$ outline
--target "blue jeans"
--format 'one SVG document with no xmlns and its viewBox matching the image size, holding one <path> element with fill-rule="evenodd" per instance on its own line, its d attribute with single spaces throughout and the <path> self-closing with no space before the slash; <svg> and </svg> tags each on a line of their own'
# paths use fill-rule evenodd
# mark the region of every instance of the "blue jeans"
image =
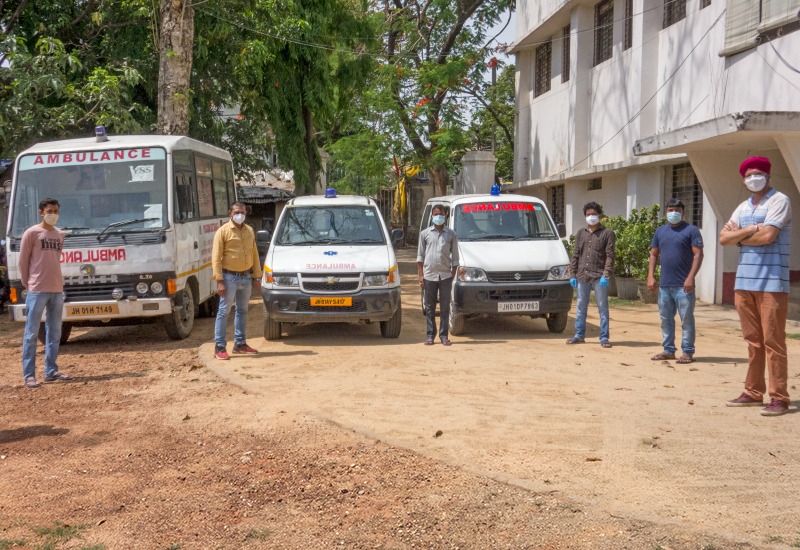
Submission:
<svg viewBox="0 0 800 550">
<path fill-rule="evenodd" d="M 45 353 L 45 379 L 59 371 L 56 362 L 60 344 L 64 298 L 63 292 L 34 292 L 28 291 L 26 298 L 26 323 L 24 332 L 22 357 L 24 378 L 35 377 L 35 359 L 37 342 L 42 316 L 46 310 L 45 323 L 46 336 Z"/>
<path fill-rule="evenodd" d="M 453 278 L 450 278 L 433 281 L 424 279 L 424 288 L 426 307 L 426 339 L 434 339 L 436 335 L 436 328 L 435 313 L 437 297 L 438 296 L 440 312 L 440 319 L 439 336 L 441 340 L 448 339 L 449 327 L 449 317 Z"/>
<path fill-rule="evenodd" d="M 578 281 L 577 286 L 577 294 L 578 298 L 575 325 L 576 332 L 575 337 L 585 339 L 586 323 L 586 319 L 591 291 L 594 290 L 600 319 L 600 335 L 599 339 L 601 343 L 609 342 L 609 319 L 608 296 L 608 287 L 601 287 L 598 281 L 591 283 L 585 283 Z"/>
<path fill-rule="evenodd" d="M 215 347 L 224 349 L 227 344 L 226 339 L 227 321 L 231 308 L 235 303 L 236 307 L 234 321 L 234 344 L 246 344 L 246 318 L 253 282 L 250 276 L 244 276 L 227 273 L 223 273 L 223 280 L 225 287 L 225 295 L 220 297 L 215 326 Z"/>
<path fill-rule="evenodd" d="M 676 353 L 675 338 L 675 317 L 676 309 L 681 320 L 682 330 L 682 340 L 681 345 L 683 353 L 694 356 L 695 350 L 695 322 L 694 317 L 695 293 L 686 293 L 682 287 L 660 287 L 658 304 L 661 321 L 663 350 L 667 355 Z"/>
</svg>

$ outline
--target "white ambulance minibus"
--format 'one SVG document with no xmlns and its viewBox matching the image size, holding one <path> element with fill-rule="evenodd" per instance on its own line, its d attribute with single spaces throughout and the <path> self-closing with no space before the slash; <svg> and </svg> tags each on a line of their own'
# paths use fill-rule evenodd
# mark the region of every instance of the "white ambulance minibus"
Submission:
<svg viewBox="0 0 800 550">
<path fill-rule="evenodd" d="M 167 335 L 176 340 L 190 335 L 196 314 L 214 315 L 217 301 L 211 276 L 211 255 L 214 232 L 228 217 L 229 205 L 236 200 L 233 169 L 229 152 L 187 137 L 151 135 L 107 137 L 100 126 L 97 137 L 40 143 L 22 152 L 16 160 L 10 203 L 7 244 L 12 320 L 26 321 L 25 294 L 17 264 L 21 237 L 27 228 L 39 222 L 38 203 L 49 196 L 60 202 L 60 217 L 56 226 L 66 234 L 61 257 L 65 296 L 64 317 L 61 339 L 65 343 L 73 326 L 102 326 L 137 323 L 147 320 L 163 320 Z"/>
</svg>

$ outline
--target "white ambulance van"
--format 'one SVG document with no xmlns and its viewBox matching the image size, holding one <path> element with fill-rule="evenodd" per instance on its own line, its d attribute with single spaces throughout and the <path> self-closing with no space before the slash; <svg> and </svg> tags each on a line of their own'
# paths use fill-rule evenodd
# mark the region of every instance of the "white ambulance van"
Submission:
<svg viewBox="0 0 800 550">
<path fill-rule="evenodd" d="M 453 285 L 449 324 L 451 334 L 458 335 L 464 333 L 466 319 L 482 315 L 521 315 L 533 318 L 545 318 L 550 332 L 560 333 L 565 330 L 574 292 L 569 283 L 569 258 L 561 239 L 565 234 L 565 225 L 554 223 L 544 203 L 538 198 L 520 195 L 494 193 L 483 195 L 465 195 L 436 197 L 429 200 L 423 213 L 420 231 L 431 226 L 431 211 L 434 205 L 441 205 L 445 208 L 448 226 L 456 232 L 459 244 L 460 265 Z"/>
<path fill-rule="evenodd" d="M 264 306 L 264 336 L 268 341 L 281 338 L 283 324 L 339 322 L 379 322 L 382 337 L 398 338 L 401 328 L 400 277 L 393 245 L 403 239 L 403 229 L 395 229 L 389 232 L 375 201 L 366 197 L 337 195 L 333 189 L 328 189 L 325 196 L 308 196 L 292 199 L 282 211 L 265 257 L 261 290 Z"/>
</svg>

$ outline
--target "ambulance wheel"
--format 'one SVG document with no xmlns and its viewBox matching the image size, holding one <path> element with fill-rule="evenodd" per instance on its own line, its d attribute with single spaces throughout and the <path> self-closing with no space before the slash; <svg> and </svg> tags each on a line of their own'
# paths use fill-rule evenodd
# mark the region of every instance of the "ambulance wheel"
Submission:
<svg viewBox="0 0 800 550">
<path fill-rule="evenodd" d="M 190 285 L 186 285 L 183 290 L 176 293 L 173 299 L 174 305 L 173 313 L 163 316 L 165 329 L 169 337 L 174 340 L 181 340 L 187 338 L 191 333 L 193 327 L 196 307 L 195 308 L 194 299 Z"/>
<path fill-rule="evenodd" d="M 465 329 L 465 318 L 464 314 L 457 312 L 455 306 L 451 304 L 449 315 L 449 333 L 456 336 L 464 334 Z"/>
<path fill-rule="evenodd" d="M 217 313 L 219 304 L 219 296 L 215 294 L 210 297 L 204 302 L 200 306 L 200 316 L 208 318 L 215 317 Z"/>
<path fill-rule="evenodd" d="M 267 310 L 266 306 L 264 306 L 264 336 L 265 340 L 270 341 L 279 340 L 281 336 L 282 327 L 280 322 L 277 322 L 271 319 Z"/>
<path fill-rule="evenodd" d="M 549 314 L 546 320 L 548 329 L 551 333 L 563 333 L 567 325 L 568 317 L 568 312 L 562 312 L 560 313 Z"/>
<path fill-rule="evenodd" d="M 60 339 L 60 345 L 66 344 L 70 335 L 72 328 L 72 324 L 67 322 L 62 322 L 62 327 Z M 46 334 L 45 323 L 41 323 L 38 334 L 38 339 L 42 344 L 46 344 Z"/>
<path fill-rule="evenodd" d="M 398 338 L 401 332 L 402 318 L 402 306 L 399 304 L 393 316 L 389 320 L 380 322 L 380 329 L 382 337 L 387 338 Z"/>
</svg>

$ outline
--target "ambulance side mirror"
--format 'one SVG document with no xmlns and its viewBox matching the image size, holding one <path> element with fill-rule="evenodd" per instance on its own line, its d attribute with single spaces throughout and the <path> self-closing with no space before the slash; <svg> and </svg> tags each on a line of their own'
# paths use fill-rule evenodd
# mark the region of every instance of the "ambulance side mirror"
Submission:
<svg viewBox="0 0 800 550">
<path fill-rule="evenodd" d="M 390 235 L 391 241 L 393 246 L 398 246 L 403 241 L 404 237 L 404 230 L 401 228 L 393 228 Z"/>
<path fill-rule="evenodd" d="M 558 223 L 557 225 L 557 229 L 558 235 L 561 239 L 566 237 L 566 227 L 564 223 Z"/>
<path fill-rule="evenodd" d="M 259 253 L 262 266 L 268 249 L 269 247 L 271 235 L 269 231 L 265 230 L 260 230 L 256 232 L 256 243 Z"/>
</svg>

